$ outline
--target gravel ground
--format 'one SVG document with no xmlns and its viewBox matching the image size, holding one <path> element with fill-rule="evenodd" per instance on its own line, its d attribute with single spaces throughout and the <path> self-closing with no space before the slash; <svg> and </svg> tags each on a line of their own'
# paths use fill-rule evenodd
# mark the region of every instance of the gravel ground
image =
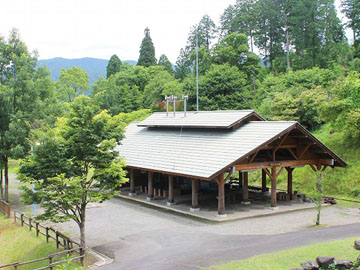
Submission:
<svg viewBox="0 0 360 270">
<path fill-rule="evenodd" d="M 343 238 L 360 236 L 360 216 L 359 207 L 344 207 L 332 206 L 323 209 L 321 222 L 329 228 L 314 228 L 315 210 L 309 210 L 264 217 L 253 218 L 216 224 L 208 223 L 142 206 L 138 204 L 115 198 L 101 204 L 92 204 L 88 206 L 86 231 L 87 235 L 87 245 L 115 259 L 113 264 L 100 268 L 103 269 L 197 269 L 197 266 L 207 266 L 236 259 L 243 259 L 258 254 L 305 245 L 317 242 Z M 55 225 L 60 231 L 67 232 L 74 238 L 78 239 L 78 228 L 74 221 Z M 11 191 L 13 200 L 17 198 L 18 191 L 14 187 Z M 20 202 L 15 202 L 15 206 L 27 211 L 29 208 L 22 206 Z"/>
</svg>

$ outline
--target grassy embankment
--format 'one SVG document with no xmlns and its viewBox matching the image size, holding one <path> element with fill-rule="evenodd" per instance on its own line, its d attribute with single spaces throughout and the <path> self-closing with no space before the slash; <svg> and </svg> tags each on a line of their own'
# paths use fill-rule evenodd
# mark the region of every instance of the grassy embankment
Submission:
<svg viewBox="0 0 360 270">
<path fill-rule="evenodd" d="M 212 270 L 263 270 L 287 270 L 293 267 L 299 267 L 301 263 L 310 260 L 315 260 L 316 257 L 321 255 L 326 256 L 333 256 L 338 259 L 349 259 L 355 261 L 360 253 L 359 251 L 353 248 L 353 243 L 356 238 L 349 238 L 351 239 L 340 240 L 328 242 L 292 249 L 274 253 L 253 257 L 246 260 L 232 262 L 218 266 L 209 267 Z"/>
<path fill-rule="evenodd" d="M 56 248 L 54 242 L 46 243 L 45 238 L 41 237 L 36 237 L 35 232 L 29 232 L 27 229 L 14 224 L 13 225 L 13 221 L 6 218 L 0 214 L 0 265 L 16 262 L 21 262 L 44 257 L 48 257 L 48 254 L 56 252 Z M 40 263 L 35 263 L 28 266 L 22 266 L 21 269 L 33 269 L 41 267 L 47 265 L 43 262 L 38 262 Z"/>
</svg>

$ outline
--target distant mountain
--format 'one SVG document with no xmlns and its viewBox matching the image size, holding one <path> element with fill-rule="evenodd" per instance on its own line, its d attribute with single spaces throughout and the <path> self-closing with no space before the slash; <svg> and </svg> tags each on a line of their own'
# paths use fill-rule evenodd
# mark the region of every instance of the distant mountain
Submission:
<svg viewBox="0 0 360 270">
<path fill-rule="evenodd" d="M 55 81 L 59 78 L 60 72 L 63 68 L 67 69 L 73 67 L 78 67 L 83 69 L 87 72 L 89 76 L 90 86 L 102 76 L 105 78 L 106 76 L 106 68 L 109 60 L 102 59 L 90 58 L 68 59 L 58 57 L 50 59 L 42 60 L 38 60 L 38 66 L 46 66 L 50 70 L 51 74 L 51 78 Z M 124 61 L 133 65 L 136 65 L 137 61 L 131 60 Z"/>
</svg>

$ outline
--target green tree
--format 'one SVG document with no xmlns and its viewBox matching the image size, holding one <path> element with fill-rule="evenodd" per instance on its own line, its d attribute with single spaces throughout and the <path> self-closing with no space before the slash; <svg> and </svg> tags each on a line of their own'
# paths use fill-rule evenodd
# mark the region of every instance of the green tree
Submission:
<svg viewBox="0 0 360 270">
<path fill-rule="evenodd" d="M 190 49 L 190 53 L 195 50 L 196 46 L 196 37 L 197 35 L 198 43 L 198 47 L 205 47 L 209 51 L 210 47 L 212 41 L 215 37 L 217 29 L 215 24 L 208 14 L 207 16 L 207 14 L 202 17 L 198 25 L 193 26 L 189 34 L 188 39 L 188 45 Z"/>
<path fill-rule="evenodd" d="M 231 66 L 227 63 L 220 65 L 212 65 L 208 72 L 199 78 L 199 105 L 201 110 L 211 110 L 242 109 L 250 108 L 250 101 L 251 99 L 249 91 L 249 87 L 247 87 L 247 75 L 235 66 Z M 194 93 L 190 93 L 189 105 L 190 103 L 194 107 L 196 94 Z"/>
<path fill-rule="evenodd" d="M 192 61 L 190 59 L 190 49 L 187 45 L 185 48 L 181 48 L 180 51 L 180 53 L 177 59 L 175 67 L 175 76 L 177 79 L 184 80 L 191 72 Z"/>
<path fill-rule="evenodd" d="M 120 71 L 120 70 L 122 63 L 118 56 L 115 54 L 113 55 L 112 55 L 108 63 L 106 71 L 106 78 L 108 78 L 112 75 L 115 74 Z"/>
<path fill-rule="evenodd" d="M 147 67 L 151 66 L 155 66 L 157 63 L 155 56 L 155 49 L 154 45 L 150 36 L 150 30 L 151 29 L 147 28 L 143 31 L 145 36 L 142 41 L 140 48 L 140 53 L 137 65 Z"/>
<path fill-rule="evenodd" d="M 171 74 L 175 73 L 174 72 L 174 70 L 171 63 L 165 54 L 162 54 L 159 58 L 158 64 L 159 66 L 163 66 L 167 72 L 168 71 Z"/>
<path fill-rule="evenodd" d="M 59 77 L 56 83 L 59 97 L 62 101 L 68 102 L 72 102 L 74 98 L 78 96 L 86 93 L 89 89 L 89 81 L 88 74 L 82 69 L 77 67 L 73 67 L 68 69 L 62 69 Z"/>
<path fill-rule="evenodd" d="M 12 30 L 8 39 L 0 38 L 0 124 L 0 149 L 1 169 L 4 169 L 4 198 L 7 202 L 9 198 L 8 190 L 9 186 L 8 163 L 10 158 L 16 159 L 24 157 L 30 149 L 30 130 L 37 118 L 38 119 L 45 114 L 41 109 L 47 106 L 38 105 L 51 96 L 49 85 L 49 73 L 45 72 L 43 68 L 35 69 L 37 61 L 36 55 L 29 52 L 25 44 L 21 39 L 17 30 Z"/>
<path fill-rule="evenodd" d="M 353 40 L 354 44 L 355 42 L 360 36 L 360 0 L 341 0 L 341 3 L 342 11 L 345 15 L 347 17 L 348 21 L 346 24 L 347 27 L 352 29 L 353 33 Z"/>
<path fill-rule="evenodd" d="M 217 64 L 223 64 L 227 63 L 233 66 L 235 66 L 241 71 L 245 73 L 251 81 L 258 73 L 260 69 L 260 61 L 259 57 L 249 51 L 248 40 L 246 35 L 233 33 L 227 36 L 220 41 L 215 47 L 213 51 L 214 62 Z"/>
<path fill-rule="evenodd" d="M 86 240 L 85 234 L 86 214 L 86 208 L 89 202 L 102 202 L 112 197 L 115 193 L 114 189 L 128 180 L 125 177 L 126 173 L 124 169 L 125 161 L 119 158 L 119 153 L 113 150 L 123 137 L 124 125 L 119 117 L 112 117 L 105 111 L 101 111 L 100 107 L 89 97 L 83 96 L 74 99 L 70 106 L 70 111 L 67 117 L 59 118 L 55 129 L 50 130 L 40 141 L 40 145 L 35 148 L 32 154 L 27 157 L 22 163 L 19 170 L 20 178 L 23 184 L 36 183 L 36 194 L 26 184 L 23 188 L 23 199 L 25 203 L 40 203 L 45 212 L 38 216 L 38 220 L 50 220 L 54 222 L 64 222 L 71 219 L 78 224 L 80 231 L 81 246 L 85 248 Z"/>
<path fill-rule="evenodd" d="M 149 77 L 150 79 L 144 90 L 143 100 L 143 104 L 144 108 L 149 108 L 153 104 L 160 101 L 164 100 L 164 95 L 176 95 L 181 98 L 182 91 L 179 82 L 162 67 L 160 66 L 148 67 Z"/>
</svg>

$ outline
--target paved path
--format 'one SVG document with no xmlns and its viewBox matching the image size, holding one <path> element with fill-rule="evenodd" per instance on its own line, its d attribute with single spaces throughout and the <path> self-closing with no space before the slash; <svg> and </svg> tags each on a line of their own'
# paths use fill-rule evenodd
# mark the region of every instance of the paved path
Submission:
<svg viewBox="0 0 360 270">
<path fill-rule="evenodd" d="M 113 264 L 101 267 L 100 270 L 116 269 L 127 270 L 135 269 L 158 270 L 179 269 L 177 270 L 198 269 L 197 266 L 208 266 L 246 258 L 255 255 L 337 239 L 360 236 L 360 212 L 358 207 L 347 208 L 335 207 L 324 208 L 322 212 L 322 223 L 332 227 L 315 229 L 310 226 L 314 224 L 315 211 L 311 210 L 228 222 L 217 224 L 200 222 L 200 221 L 145 207 L 137 204 L 115 198 L 102 204 L 89 205 L 87 212 L 87 245 L 115 259 Z M 70 233 L 73 238 L 78 238 L 78 226 L 72 222 L 55 225 L 59 230 Z M 17 193 L 13 188 L 11 193 Z"/>
</svg>

